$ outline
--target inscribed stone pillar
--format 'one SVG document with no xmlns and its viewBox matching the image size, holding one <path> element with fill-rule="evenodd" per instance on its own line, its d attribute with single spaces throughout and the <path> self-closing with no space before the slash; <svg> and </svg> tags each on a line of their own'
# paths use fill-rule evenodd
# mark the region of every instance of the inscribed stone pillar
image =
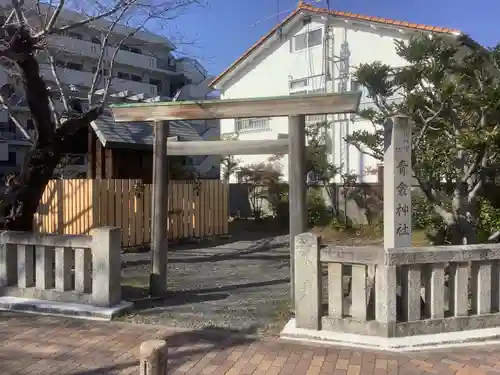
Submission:
<svg viewBox="0 0 500 375">
<path fill-rule="evenodd" d="M 384 246 L 386 250 L 398 247 L 410 247 L 412 243 L 411 226 L 411 189 L 412 179 L 411 156 L 411 126 L 409 118 L 401 116 L 396 116 L 387 120 L 384 126 L 384 187 L 383 191 L 384 201 Z M 375 283 L 376 295 L 376 320 L 381 323 L 390 325 L 396 322 L 397 288 L 397 277 L 396 266 L 377 266 Z"/>
<path fill-rule="evenodd" d="M 384 247 L 387 249 L 399 247 L 408 247 L 412 246 L 411 199 L 412 171 L 411 162 L 411 124 L 409 118 L 401 116 L 395 116 L 388 120 L 385 125 L 384 144 L 385 149 L 384 158 L 384 185 L 383 189 L 384 203 Z"/>
</svg>

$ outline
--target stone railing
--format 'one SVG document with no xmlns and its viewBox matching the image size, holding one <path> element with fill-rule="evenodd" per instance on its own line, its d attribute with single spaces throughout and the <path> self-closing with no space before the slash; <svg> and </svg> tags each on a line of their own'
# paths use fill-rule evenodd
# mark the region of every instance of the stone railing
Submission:
<svg viewBox="0 0 500 375">
<path fill-rule="evenodd" d="M 400 337 L 480 329 L 500 326 L 500 245 L 494 244 L 387 249 L 380 247 L 352 247 L 320 246 L 318 237 L 308 232 L 295 237 L 295 323 L 297 328 L 386 337 Z M 324 273 L 327 279 L 325 288 L 323 281 Z"/>
<path fill-rule="evenodd" d="M 109 308 L 119 304 L 121 300 L 121 228 L 102 227 L 91 230 L 90 235 L 65 235 L 39 234 L 5 231 L 0 234 L 0 296 L 19 297 L 37 300 L 91 305 L 97 307 Z"/>
</svg>

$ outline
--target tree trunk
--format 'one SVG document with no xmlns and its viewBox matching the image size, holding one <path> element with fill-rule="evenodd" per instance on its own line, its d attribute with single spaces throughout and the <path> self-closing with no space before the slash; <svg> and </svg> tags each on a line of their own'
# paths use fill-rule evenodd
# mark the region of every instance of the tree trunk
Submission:
<svg viewBox="0 0 500 375">
<path fill-rule="evenodd" d="M 469 201 L 467 186 L 462 186 L 461 189 L 457 188 L 455 189 L 452 202 L 453 222 L 449 227 L 451 238 L 452 245 L 477 244 L 477 228 L 478 216 L 476 200 Z"/>
<path fill-rule="evenodd" d="M 1 49 L 2 56 L 6 57 L 17 64 L 22 78 L 26 98 L 37 133 L 37 139 L 26 156 L 21 172 L 18 176 L 9 179 L 3 201 L 4 206 L 5 226 L 8 230 L 27 231 L 32 230 L 34 215 L 38 208 L 39 203 L 48 182 L 52 177 L 55 169 L 61 158 L 62 146 L 71 143 L 73 135 L 85 126 L 87 126 L 102 113 L 102 106 L 90 109 L 84 113 L 78 113 L 68 117 L 57 130 L 54 120 L 49 98 L 50 94 L 44 81 L 41 77 L 38 63 L 33 52 L 38 49 L 40 41 L 32 37 L 28 27 L 22 25 L 8 29 L 11 38 L 6 48 Z"/>
<path fill-rule="evenodd" d="M 9 180 L 5 195 L 4 204 L 5 228 L 9 230 L 24 231 L 31 231 L 33 227 L 34 216 L 37 211 L 40 200 L 49 181 L 52 177 L 55 169 L 61 158 L 61 154 L 59 151 L 59 142 L 55 141 L 46 144 L 42 144 L 37 141 L 26 155 L 23 165 L 21 173 L 17 176 Z"/>
</svg>

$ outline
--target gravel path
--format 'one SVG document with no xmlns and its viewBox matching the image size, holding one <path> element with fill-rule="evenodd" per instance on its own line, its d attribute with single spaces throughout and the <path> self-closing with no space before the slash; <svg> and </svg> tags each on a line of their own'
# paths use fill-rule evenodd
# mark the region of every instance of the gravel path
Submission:
<svg viewBox="0 0 500 375">
<path fill-rule="evenodd" d="M 154 301 L 144 298 L 147 294 L 146 286 L 149 278 L 149 253 L 131 254 L 124 254 L 123 261 L 122 281 L 124 298 L 135 301 L 135 310 L 121 319 L 129 321 L 149 323 L 191 328 L 214 327 L 233 329 L 250 333 L 262 333 L 273 334 L 278 333 L 288 318 L 289 276 L 288 236 L 277 236 L 255 241 L 240 241 L 216 247 L 191 249 L 172 249 L 169 254 L 168 277 L 168 286 L 173 295 L 162 301 Z"/>
</svg>

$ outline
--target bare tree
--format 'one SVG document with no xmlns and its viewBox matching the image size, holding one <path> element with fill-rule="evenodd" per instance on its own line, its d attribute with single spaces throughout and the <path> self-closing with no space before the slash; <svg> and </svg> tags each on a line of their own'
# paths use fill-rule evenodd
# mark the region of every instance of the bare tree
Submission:
<svg viewBox="0 0 500 375">
<path fill-rule="evenodd" d="M 11 230 L 31 230 L 34 215 L 46 186 L 64 154 L 68 152 L 78 133 L 101 115 L 108 101 L 112 82 L 114 64 L 119 50 L 128 39 L 152 26 L 157 27 L 180 15 L 193 5 L 201 4 L 199 0 L 86 0 L 75 2 L 64 0 L 50 0 L 47 4 L 36 0 L 3 0 L 0 4 L 5 11 L 4 22 L 0 29 L 2 44 L 0 48 L 1 67 L 9 74 L 9 85 L 0 92 L 0 106 L 6 110 L 19 131 L 33 142 L 25 158 L 20 174 L 8 180 L 2 202 L 4 207 L 5 227 Z M 90 88 L 83 103 L 75 98 L 76 94 L 59 77 L 58 55 L 63 53 L 57 44 L 57 36 L 81 29 L 93 29 L 99 34 L 100 50 Z M 12 87 L 17 85 L 30 112 L 34 128 L 34 135 L 25 128 L 13 109 Z"/>
</svg>

